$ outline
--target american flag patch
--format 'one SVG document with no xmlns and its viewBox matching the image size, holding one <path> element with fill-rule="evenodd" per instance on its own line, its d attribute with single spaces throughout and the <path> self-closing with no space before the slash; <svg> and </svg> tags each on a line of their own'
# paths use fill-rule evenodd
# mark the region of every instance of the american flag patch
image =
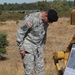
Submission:
<svg viewBox="0 0 75 75">
<path fill-rule="evenodd" d="M 31 27 L 30 21 L 27 21 L 26 24 L 29 26 L 27 27 Z"/>
</svg>

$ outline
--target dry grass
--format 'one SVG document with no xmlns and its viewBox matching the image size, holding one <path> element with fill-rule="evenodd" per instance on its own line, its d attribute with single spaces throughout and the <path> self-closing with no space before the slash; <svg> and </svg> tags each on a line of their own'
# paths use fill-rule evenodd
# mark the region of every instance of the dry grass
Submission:
<svg viewBox="0 0 75 75">
<path fill-rule="evenodd" d="M 0 67 L 0 74 L 3 75 L 23 75 L 24 71 L 23 73 L 23 68 L 22 64 L 23 66 L 20 56 L 19 51 L 17 47 L 16 40 L 15 35 L 16 37 L 16 31 L 19 24 L 16 24 L 16 21 L 6 21 L 5 24 L 7 25 L 1 25 L 0 27 L 0 31 L 7 34 L 7 39 L 9 42 L 9 46 L 7 48 L 7 54 L 3 56 L 6 56 L 8 58 L 6 60 L 0 61 L 1 66 Z"/>
<path fill-rule="evenodd" d="M 57 75 L 57 72 L 54 64 L 53 57 L 53 52 L 58 51 L 62 51 L 66 50 L 66 49 L 70 42 L 73 36 L 74 33 L 75 35 L 75 27 L 74 25 L 70 25 L 70 18 L 61 18 L 57 21 L 59 22 L 53 23 L 53 24 L 49 26 L 47 34 L 47 41 L 45 46 L 44 47 L 44 52 L 45 68 L 45 75 Z M 0 61 L 0 75 L 23 75 L 24 71 L 23 73 L 23 66 L 19 52 L 16 42 L 16 37 L 15 39 L 16 31 L 18 27 L 22 21 L 19 21 L 18 25 L 17 23 L 16 25 L 16 21 L 12 21 L 14 20 L 10 21 L 7 21 L 3 24 L 5 25 L 0 25 L 0 31 L 5 33 L 8 34 L 7 38 L 9 42 L 9 46 L 7 48 L 7 54 L 3 55 L 7 57 L 7 59 L 2 61 Z"/>
</svg>

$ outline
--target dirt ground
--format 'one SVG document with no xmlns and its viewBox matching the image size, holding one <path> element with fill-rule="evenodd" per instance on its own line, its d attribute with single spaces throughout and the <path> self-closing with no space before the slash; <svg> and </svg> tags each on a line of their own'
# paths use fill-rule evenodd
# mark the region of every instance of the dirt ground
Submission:
<svg viewBox="0 0 75 75">
<path fill-rule="evenodd" d="M 64 18 L 59 18 L 58 22 L 53 23 L 48 27 L 47 34 L 47 38 L 46 45 L 44 47 L 44 53 L 45 69 L 45 75 L 57 75 L 57 71 L 55 66 L 54 64 L 53 57 L 53 53 L 57 51 L 66 51 L 66 50 L 72 39 L 74 34 L 75 34 L 75 25 L 71 25 L 70 22 L 70 18 L 62 17 Z M 19 21 L 18 25 L 16 22 L 18 21 L 16 21 L 10 20 L 12 21 L 8 21 L 0 23 L 0 32 L 6 33 L 7 35 L 7 39 L 9 43 L 9 46 L 5 49 L 7 49 L 7 52 L 4 56 L 7 58 L 3 60 L 0 60 L 0 75 L 23 75 L 24 71 L 23 73 L 23 66 L 20 54 L 19 55 L 19 50 L 17 45 L 16 42 L 16 31 L 18 27 L 21 23 L 23 21 Z"/>
</svg>

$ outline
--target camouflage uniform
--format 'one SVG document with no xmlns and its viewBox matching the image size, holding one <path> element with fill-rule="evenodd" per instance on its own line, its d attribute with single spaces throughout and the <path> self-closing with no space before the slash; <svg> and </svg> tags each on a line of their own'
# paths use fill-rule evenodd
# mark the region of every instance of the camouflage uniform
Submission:
<svg viewBox="0 0 75 75">
<path fill-rule="evenodd" d="M 26 52 L 25 56 L 23 57 L 23 61 L 25 69 L 25 75 L 32 75 L 32 72 L 34 68 L 35 70 L 37 75 L 44 75 L 44 68 L 43 53 L 43 46 L 46 40 L 46 33 L 48 25 L 48 23 L 44 23 L 41 18 L 40 16 L 40 12 L 35 12 L 37 13 L 33 13 L 25 16 L 24 20 L 20 26 L 17 31 L 17 36 L 16 34 L 17 40 L 18 45 L 20 49 L 21 50 L 25 50 Z"/>
</svg>

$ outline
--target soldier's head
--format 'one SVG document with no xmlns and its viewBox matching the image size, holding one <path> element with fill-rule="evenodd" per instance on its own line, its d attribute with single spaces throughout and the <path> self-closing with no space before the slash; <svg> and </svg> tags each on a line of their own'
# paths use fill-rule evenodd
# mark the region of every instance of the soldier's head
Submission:
<svg viewBox="0 0 75 75">
<path fill-rule="evenodd" d="M 56 22 L 58 19 L 57 11 L 53 9 L 50 9 L 50 10 L 46 12 L 42 12 L 42 18 L 44 22 L 50 22 L 48 23 Z"/>
<path fill-rule="evenodd" d="M 47 18 L 48 16 L 48 21 L 51 22 L 56 22 L 58 19 L 57 11 L 53 9 L 51 9 L 48 11 L 48 15 Z"/>
</svg>

